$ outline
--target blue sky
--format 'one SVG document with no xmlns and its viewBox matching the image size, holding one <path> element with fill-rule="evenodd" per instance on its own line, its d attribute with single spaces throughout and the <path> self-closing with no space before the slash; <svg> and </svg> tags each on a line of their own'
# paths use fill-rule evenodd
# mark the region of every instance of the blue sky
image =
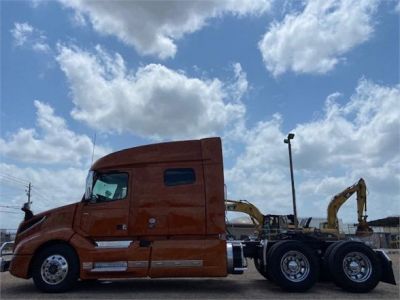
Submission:
<svg viewBox="0 0 400 300">
<path fill-rule="evenodd" d="M 0 204 L 20 206 L 25 198 L 23 184 L 33 182 L 33 210 L 39 211 L 78 200 L 83 191 L 84 178 L 91 161 L 92 137 L 96 134 L 96 157 L 124 148 L 160 141 L 198 138 L 217 135 L 223 137 L 225 176 L 230 198 L 250 199 L 266 213 L 290 213 L 291 198 L 286 145 L 281 141 L 290 130 L 296 133 L 293 148 L 300 216 L 324 216 L 327 204 L 333 195 L 364 176 L 369 188 L 370 219 L 399 214 L 399 6 L 397 1 L 239 1 L 180 2 L 117 2 L 110 3 L 78 1 L 1 1 L 1 152 L 2 156 Z M 16 209 L 1 208 L 1 227 L 16 227 L 21 216 Z M 340 215 L 347 222 L 355 222 L 355 200 L 347 203 Z"/>
</svg>

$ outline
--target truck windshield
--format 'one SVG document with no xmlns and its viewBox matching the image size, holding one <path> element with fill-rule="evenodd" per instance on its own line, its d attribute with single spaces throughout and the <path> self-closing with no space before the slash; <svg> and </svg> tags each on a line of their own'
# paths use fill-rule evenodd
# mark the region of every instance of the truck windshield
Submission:
<svg viewBox="0 0 400 300">
<path fill-rule="evenodd" d="M 85 199 L 94 202 L 112 201 L 126 198 L 127 194 L 128 178 L 128 174 L 126 173 L 112 172 L 114 173 L 101 173 L 90 171 L 87 178 L 86 185 Z"/>
</svg>

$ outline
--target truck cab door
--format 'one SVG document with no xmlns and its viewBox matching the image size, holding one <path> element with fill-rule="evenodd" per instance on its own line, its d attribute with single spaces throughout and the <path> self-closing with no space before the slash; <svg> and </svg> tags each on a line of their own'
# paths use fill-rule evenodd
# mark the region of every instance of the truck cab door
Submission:
<svg viewBox="0 0 400 300">
<path fill-rule="evenodd" d="M 130 198 L 129 181 L 129 172 L 114 172 L 98 173 L 94 181 L 91 200 L 80 203 L 79 230 L 85 235 L 95 240 L 102 239 L 120 239 L 128 236 L 128 226 Z"/>
<path fill-rule="evenodd" d="M 147 276 L 150 251 L 149 245 L 133 238 L 128 233 L 130 204 L 133 193 L 131 184 L 132 170 L 125 171 L 116 171 L 104 173 L 95 173 L 93 180 L 92 196 L 90 201 L 86 201 L 81 203 L 78 210 L 77 231 L 88 239 L 94 242 L 93 248 L 86 249 L 84 256 L 84 261 L 92 265 L 92 269 L 83 270 L 83 277 L 86 278 L 114 276 L 114 274 L 128 274 L 133 277 L 140 277 Z"/>
</svg>

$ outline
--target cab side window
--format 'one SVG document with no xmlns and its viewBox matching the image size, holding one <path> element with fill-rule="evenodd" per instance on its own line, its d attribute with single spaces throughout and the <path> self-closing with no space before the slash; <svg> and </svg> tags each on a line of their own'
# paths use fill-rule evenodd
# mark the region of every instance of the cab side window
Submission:
<svg viewBox="0 0 400 300">
<path fill-rule="evenodd" d="M 168 169 L 164 171 L 164 184 L 167 186 L 171 186 L 184 185 L 191 184 L 195 183 L 196 179 L 195 173 L 194 169 L 190 168 L 175 168 L 173 169 Z"/>
<path fill-rule="evenodd" d="M 128 173 L 104 173 L 102 174 L 98 174 L 93 187 L 92 198 L 96 199 L 96 202 L 104 202 L 118 200 L 126 198 L 127 194 L 128 184 Z"/>
</svg>

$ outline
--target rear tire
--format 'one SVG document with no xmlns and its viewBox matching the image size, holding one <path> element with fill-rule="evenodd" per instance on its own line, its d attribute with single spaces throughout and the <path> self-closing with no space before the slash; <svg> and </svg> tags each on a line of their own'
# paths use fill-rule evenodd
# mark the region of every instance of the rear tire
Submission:
<svg viewBox="0 0 400 300">
<path fill-rule="evenodd" d="M 380 261 L 376 254 L 371 248 L 360 242 L 351 241 L 347 241 L 334 247 L 328 258 L 329 269 L 335 284 L 349 292 L 362 293 L 368 292 L 376 287 L 380 280 L 382 272 Z"/>
<path fill-rule="evenodd" d="M 303 292 L 311 288 L 316 282 L 318 278 L 319 270 L 318 260 L 312 249 L 300 241 L 280 241 L 271 248 L 267 261 L 267 267 L 272 277 L 274 282 L 278 284 L 282 289 L 293 292 Z"/>
<path fill-rule="evenodd" d="M 73 249 L 67 245 L 57 244 L 42 249 L 34 259 L 31 270 L 34 283 L 38 289 L 44 292 L 53 293 L 65 292 L 73 287 L 77 281 L 79 274 L 79 261 Z"/>
<path fill-rule="evenodd" d="M 329 265 L 328 260 L 329 262 L 329 257 L 334 248 L 335 248 L 346 241 L 337 241 L 339 242 L 334 242 L 330 245 L 327 248 L 322 259 L 320 276 L 320 280 L 323 281 L 328 281 L 332 280 L 332 277 L 330 272 Z"/>
</svg>

